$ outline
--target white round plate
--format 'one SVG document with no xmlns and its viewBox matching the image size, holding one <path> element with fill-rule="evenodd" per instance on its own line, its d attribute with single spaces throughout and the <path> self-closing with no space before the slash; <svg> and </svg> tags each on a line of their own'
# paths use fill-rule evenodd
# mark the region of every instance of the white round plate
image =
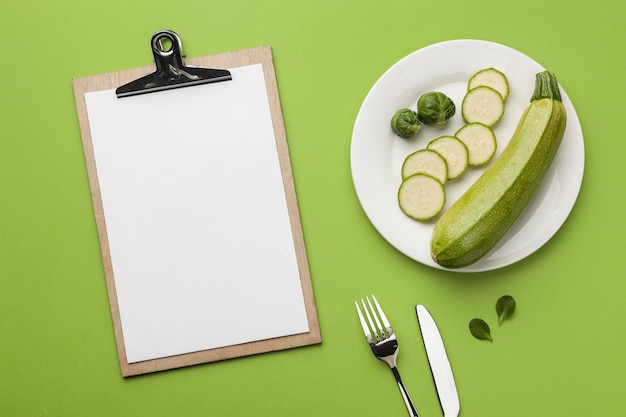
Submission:
<svg viewBox="0 0 626 417">
<path fill-rule="evenodd" d="M 434 222 L 418 222 L 407 217 L 398 207 L 397 192 L 401 181 L 400 172 L 403 159 L 413 151 L 425 147 L 429 141 L 441 135 L 455 133 L 464 123 L 461 114 L 461 105 L 470 76 L 482 68 L 493 67 L 503 72 L 509 80 L 510 92 L 505 104 L 505 114 L 494 129 L 499 144 L 494 160 L 506 146 L 516 127 L 523 111 L 528 106 L 534 87 L 536 73 L 545 70 L 540 64 L 516 50 L 496 43 L 478 40 L 454 40 L 431 45 L 406 56 L 386 71 L 370 90 L 360 109 L 354 126 L 351 147 L 351 170 L 356 193 L 368 218 L 381 235 L 398 250 L 414 260 L 437 269 L 444 269 L 432 260 L 430 254 L 430 241 Z M 554 161 L 535 198 L 513 227 L 490 253 L 477 262 L 465 268 L 450 270 L 457 272 L 473 272 L 493 270 L 512 264 L 530 255 L 548 241 L 564 223 L 575 203 L 581 186 L 584 168 L 584 146 L 582 130 L 574 108 L 565 91 L 560 88 L 568 119 L 564 137 Z M 456 104 L 456 114 L 445 127 L 422 126 L 415 138 L 408 140 L 397 137 L 390 129 L 390 118 L 396 110 L 407 107 L 415 110 L 418 96 L 429 91 L 439 91 L 449 96 Z M 477 178 L 485 169 L 470 167 L 462 177 L 445 185 L 447 195 L 446 210 Z"/>
</svg>

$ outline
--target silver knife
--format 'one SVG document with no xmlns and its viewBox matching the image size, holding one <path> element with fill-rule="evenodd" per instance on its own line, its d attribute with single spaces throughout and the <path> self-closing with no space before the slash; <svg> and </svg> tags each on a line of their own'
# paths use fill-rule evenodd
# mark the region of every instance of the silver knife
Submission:
<svg viewBox="0 0 626 417">
<path fill-rule="evenodd" d="M 441 335 L 433 318 L 426 308 L 422 305 L 416 305 L 416 312 L 429 363 L 444 417 L 457 417 L 460 411 L 460 403 L 450 363 L 448 359 Z"/>
</svg>

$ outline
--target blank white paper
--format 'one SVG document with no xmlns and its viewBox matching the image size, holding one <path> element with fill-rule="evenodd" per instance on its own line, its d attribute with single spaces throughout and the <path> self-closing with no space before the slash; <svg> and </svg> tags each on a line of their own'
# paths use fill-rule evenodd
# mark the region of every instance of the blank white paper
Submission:
<svg viewBox="0 0 626 417">
<path fill-rule="evenodd" d="M 308 323 L 261 63 L 230 69 L 234 80 L 117 99 L 114 89 L 85 95 L 127 357 L 129 363 L 308 332 Z"/>
</svg>

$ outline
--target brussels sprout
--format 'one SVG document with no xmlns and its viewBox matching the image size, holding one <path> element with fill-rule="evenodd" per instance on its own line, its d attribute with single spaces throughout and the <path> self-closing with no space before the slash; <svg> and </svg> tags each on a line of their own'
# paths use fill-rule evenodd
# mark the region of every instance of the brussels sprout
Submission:
<svg viewBox="0 0 626 417">
<path fill-rule="evenodd" d="M 391 122 L 391 127 L 394 133 L 403 138 L 410 138 L 414 136 L 420 128 L 421 124 L 415 111 L 404 107 L 403 109 L 397 110 L 393 116 Z"/>
<path fill-rule="evenodd" d="M 418 117 L 421 122 L 427 125 L 435 126 L 438 125 L 445 125 L 448 121 L 455 113 L 456 108 L 452 100 L 444 94 L 440 92 L 430 92 L 424 94 L 418 99 L 417 106 Z"/>
</svg>

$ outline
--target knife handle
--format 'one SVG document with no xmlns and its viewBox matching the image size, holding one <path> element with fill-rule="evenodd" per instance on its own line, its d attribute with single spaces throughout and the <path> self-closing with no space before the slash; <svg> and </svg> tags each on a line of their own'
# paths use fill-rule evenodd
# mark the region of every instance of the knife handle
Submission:
<svg viewBox="0 0 626 417">
<path fill-rule="evenodd" d="M 404 401 L 410 416 L 413 417 L 420 417 L 414 406 L 412 402 L 408 392 L 405 387 L 403 383 L 398 370 L 397 367 L 392 367 L 391 369 L 394 376 L 396 380 Z"/>
</svg>

